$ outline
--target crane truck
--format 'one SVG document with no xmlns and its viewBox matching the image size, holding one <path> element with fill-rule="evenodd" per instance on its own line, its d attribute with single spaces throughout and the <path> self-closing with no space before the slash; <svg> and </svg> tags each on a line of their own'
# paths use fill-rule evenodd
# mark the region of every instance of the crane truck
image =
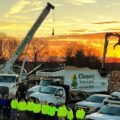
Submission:
<svg viewBox="0 0 120 120">
<path fill-rule="evenodd" d="M 16 92 L 18 87 L 18 83 L 22 82 L 20 81 L 26 79 L 27 75 L 23 77 L 18 74 L 16 74 L 13 70 L 13 65 L 20 55 L 24 49 L 27 44 L 29 44 L 33 37 L 35 33 L 42 23 L 49 13 L 51 9 L 54 9 L 54 7 L 51 3 L 47 3 L 47 5 L 42 12 L 31 28 L 28 32 L 24 39 L 23 39 L 21 43 L 15 52 L 12 56 L 6 63 L 1 66 L 0 67 L 0 93 L 3 94 L 3 93 L 6 94 L 15 95 Z M 23 69 L 22 67 L 21 69 Z"/>
</svg>

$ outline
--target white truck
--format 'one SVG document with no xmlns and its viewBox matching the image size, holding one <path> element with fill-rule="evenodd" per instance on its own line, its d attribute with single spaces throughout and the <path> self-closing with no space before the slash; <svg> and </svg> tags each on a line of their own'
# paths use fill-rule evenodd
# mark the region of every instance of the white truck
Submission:
<svg viewBox="0 0 120 120">
<path fill-rule="evenodd" d="M 36 74 L 37 75 L 41 77 L 53 78 L 53 81 L 58 80 L 60 80 L 61 84 L 66 85 L 68 85 L 70 88 L 70 90 L 75 91 L 83 91 L 92 93 L 95 92 L 95 93 L 100 92 L 107 92 L 108 90 L 108 78 L 102 77 L 98 71 L 98 70 L 91 69 L 87 68 L 80 68 L 76 70 L 71 69 L 69 70 L 66 69 L 53 72 L 47 72 L 41 71 L 37 71 Z"/>
<path fill-rule="evenodd" d="M 30 97 L 39 99 L 40 102 L 43 103 L 41 102 L 47 101 L 47 103 L 52 103 L 56 105 L 59 105 L 66 102 L 66 98 L 67 98 L 65 90 L 63 87 L 55 86 L 49 86 L 45 87 L 47 86 L 42 86 L 39 88 L 39 92 L 35 92 L 31 94 L 30 93 Z"/>
<path fill-rule="evenodd" d="M 47 99 L 45 100 L 49 103 L 51 103 L 51 99 L 54 104 L 59 104 L 64 102 L 64 103 L 71 99 L 72 100 L 77 100 L 81 99 L 79 97 L 83 98 L 85 99 L 87 92 L 92 93 L 107 92 L 108 90 L 108 78 L 102 78 L 97 70 L 85 69 L 80 69 L 78 70 L 62 70 L 54 72 L 45 72 L 37 71 L 39 72 L 35 73 L 41 77 L 53 78 L 51 79 L 53 80 L 41 80 L 40 85 L 33 87 L 29 89 L 28 88 L 27 96 L 30 96 L 38 99 L 44 101 L 42 100 L 46 98 L 43 96 L 49 96 L 49 99 Z M 50 88 L 52 89 L 56 89 L 56 90 L 52 95 L 50 92 L 50 95 L 47 92 L 47 95 L 44 91 L 42 94 L 40 89 L 44 87 L 46 91 L 47 90 Z M 56 99 L 56 92 L 60 90 L 58 89 L 61 89 L 61 91 L 59 95 L 58 94 Z"/>
<path fill-rule="evenodd" d="M 33 37 L 35 33 L 39 27 L 42 23 L 49 13 L 51 9 L 54 9 L 54 6 L 52 4 L 48 3 L 47 4 L 47 5 L 42 12 L 36 21 L 28 32 L 24 39 L 23 39 L 21 43 L 15 52 L 9 60 L 4 64 L 0 66 L 0 79 L 1 77 L 0 85 L 0 89 L 2 92 L 1 94 L 5 92 L 9 94 L 10 94 L 10 91 L 15 91 L 11 93 L 14 93 L 14 95 L 16 90 L 17 92 L 17 87 L 12 87 L 11 84 L 12 83 L 14 84 L 22 82 L 20 81 L 23 80 L 22 74 L 20 71 L 20 74 L 16 73 L 15 72 L 13 69 L 13 65 L 20 55 L 26 46 L 27 45 L 29 44 Z M 21 71 L 23 71 L 23 67 L 25 66 L 22 66 Z M 26 73 L 26 78 L 24 75 L 24 79 L 26 79 L 27 75 Z M 10 85 L 9 87 L 7 86 Z"/>
</svg>

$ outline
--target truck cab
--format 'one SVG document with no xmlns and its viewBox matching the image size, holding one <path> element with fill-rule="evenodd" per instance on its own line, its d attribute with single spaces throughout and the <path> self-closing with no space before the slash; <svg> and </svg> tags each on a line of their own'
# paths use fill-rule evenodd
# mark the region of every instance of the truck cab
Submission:
<svg viewBox="0 0 120 120">
<path fill-rule="evenodd" d="M 52 103 L 56 105 L 61 105 L 59 104 L 65 103 L 66 99 L 66 95 L 65 91 L 63 87 L 53 86 L 40 86 L 39 91 L 40 92 L 37 92 L 30 94 L 30 97 L 39 99 L 41 103 L 45 101 L 47 101 L 47 103 Z"/>
<path fill-rule="evenodd" d="M 19 75 L 13 74 L 0 74 L 0 94 L 3 95 L 8 95 L 8 94 L 12 96 L 15 95 L 18 87 L 18 81 L 19 83 L 18 76 Z"/>
<path fill-rule="evenodd" d="M 86 116 L 85 120 L 120 120 L 120 98 L 118 101 L 118 98 L 111 98 L 113 99 L 109 98 L 106 100 L 105 99 L 104 106 L 102 106 L 100 110 L 97 111 L 97 112 Z"/>
</svg>

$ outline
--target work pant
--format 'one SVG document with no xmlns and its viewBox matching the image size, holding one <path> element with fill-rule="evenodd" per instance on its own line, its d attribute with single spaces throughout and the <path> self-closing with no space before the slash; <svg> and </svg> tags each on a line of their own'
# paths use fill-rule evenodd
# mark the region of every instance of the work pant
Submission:
<svg viewBox="0 0 120 120">
<path fill-rule="evenodd" d="M 48 120 L 48 116 L 43 114 L 42 115 L 42 120 Z"/>
<path fill-rule="evenodd" d="M 28 120 L 33 120 L 34 116 L 33 114 L 35 114 L 31 111 L 26 111 L 26 117 L 30 119 Z"/>
<path fill-rule="evenodd" d="M 20 120 L 24 120 L 26 116 L 25 117 L 26 112 L 24 111 L 19 111 L 19 118 Z"/>
<path fill-rule="evenodd" d="M 39 113 L 34 113 L 34 120 L 39 120 Z"/>
<path fill-rule="evenodd" d="M 17 110 L 15 109 L 11 109 L 11 119 L 16 119 L 17 117 Z"/>
<path fill-rule="evenodd" d="M 65 120 L 65 118 L 63 117 L 59 117 L 58 116 L 59 120 Z"/>
<path fill-rule="evenodd" d="M 4 106 L 3 111 L 3 118 L 6 118 L 7 116 L 7 110 Z"/>
<path fill-rule="evenodd" d="M 9 120 L 10 118 L 10 112 L 11 112 L 10 108 L 7 108 L 6 111 L 6 116 Z"/>
<path fill-rule="evenodd" d="M 55 116 L 49 116 L 49 120 L 55 120 Z"/>
</svg>

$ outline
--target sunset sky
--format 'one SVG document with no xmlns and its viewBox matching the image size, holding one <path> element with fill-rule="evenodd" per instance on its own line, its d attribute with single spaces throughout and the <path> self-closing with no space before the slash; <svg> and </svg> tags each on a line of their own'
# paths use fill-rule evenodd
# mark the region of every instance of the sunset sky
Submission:
<svg viewBox="0 0 120 120">
<path fill-rule="evenodd" d="M 90 47 L 95 49 L 96 55 L 101 57 L 102 56 L 102 52 L 104 41 L 104 33 L 107 32 L 120 32 L 120 17 L 119 13 L 120 9 L 120 0 L 0 0 L 0 32 L 5 33 L 10 36 L 18 37 L 20 36 L 21 37 L 25 36 L 27 32 L 30 28 L 43 9 L 46 5 L 47 2 L 50 2 L 57 7 L 55 9 L 54 11 L 55 15 L 55 37 L 53 38 L 51 37 L 53 22 L 52 23 L 53 16 L 53 12 L 50 13 L 45 20 L 42 25 L 37 32 L 35 36 L 40 37 L 47 37 L 50 39 L 48 40 L 56 41 L 61 41 L 64 43 L 64 41 L 75 41 L 80 42 L 80 44 L 85 46 L 88 47 L 88 43 Z M 117 38 L 112 38 L 114 39 L 111 39 L 107 56 L 109 57 L 113 57 L 120 58 L 120 52 L 119 54 L 120 49 L 118 46 L 114 52 L 113 47 L 114 40 L 116 42 L 117 42 Z M 60 46 L 60 42 L 59 43 L 59 45 L 56 42 L 55 46 Z M 61 46 L 65 46 L 62 43 L 61 44 Z"/>
</svg>

